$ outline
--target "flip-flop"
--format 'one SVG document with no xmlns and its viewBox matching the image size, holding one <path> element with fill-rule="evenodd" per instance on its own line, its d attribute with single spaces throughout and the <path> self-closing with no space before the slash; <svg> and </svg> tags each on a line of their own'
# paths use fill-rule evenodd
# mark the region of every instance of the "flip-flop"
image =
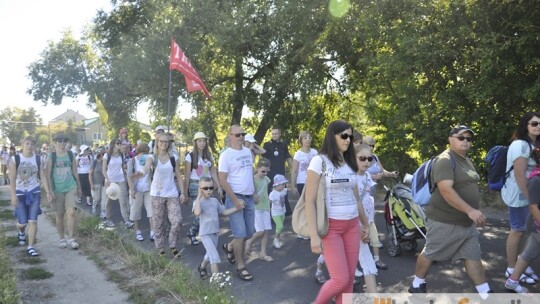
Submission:
<svg viewBox="0 0 540 304">
<path fill-rule="evenodd" d="M 266 255 L 264 256 L 259 256 L 259 259 L 267 262 L 272 262 L 275 260 L 270 256 Z"/>
<path fill-rule="evenodd" d="M 237 270 L 237 275 L 240 279 L 245 281 L 249 281 L 253 280 L 253 276 L 249 273 L 245 267 L 238 269 Z"/>
<path fill-rule="evenodd" d="M 234 264 L 236 261 L 233 251 L 228 249 L 228 243 L 224 243 L 226 244 L 223 244 L 223 250 L 225 251 L 227 260 L 230 262 L 228 263 Z"/>
</svg>

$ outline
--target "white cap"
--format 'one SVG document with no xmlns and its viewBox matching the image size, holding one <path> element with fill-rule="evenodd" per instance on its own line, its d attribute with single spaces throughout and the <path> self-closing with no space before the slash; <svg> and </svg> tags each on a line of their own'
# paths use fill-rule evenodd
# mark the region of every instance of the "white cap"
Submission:
<svg viewBox="0 0 540 304">
<path fill-rule="evenodd" d="M 249 142 L 252 143 L 256 143 L 256 141 L 254 137 L 254 135 L 250 134 L 246 134 L 245 138 L 244 140 Z"/>
<path fill-rule="evenodd" d="M 156 133 L 159 129 L 160 130 L 165 131 L 166 129 L 166 127 L 164 126 L 160 126 L 162 125 L 158 126 L 155 128 Z"/>
<path fill-rule="evenodd" d="M 86 150 L 90 147 L 88 145 L 84 145 L 84 144 L 80 146 L 80 154 L 78 155 L 83 155 L 85 151 Z"/>
</svg>

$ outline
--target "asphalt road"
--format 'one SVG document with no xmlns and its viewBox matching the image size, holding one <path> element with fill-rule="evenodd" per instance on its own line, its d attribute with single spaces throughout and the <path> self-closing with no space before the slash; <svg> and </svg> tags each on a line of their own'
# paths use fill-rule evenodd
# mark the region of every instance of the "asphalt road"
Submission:
<svg viewBox="0 0 540 304">
<path fill-rule="evenodd" d="M 266 251 L 276 260 L 270 263 L 257 259 L 248 260 L 247 267 L 254 277 L 252 282 L 244 282 L 236 277 L 235 266 L 227 262 L 224 252 L 219 248 L 222 260 L 220 271 L 230 271 L 233 275 L 232 291 L 235 298 L 244 303 L 311 303 L 316 296 L 320 287 L 314 279 L 316 255 L 312 254 L 309 247 L 309 241 L 297 239 L 291 227 L 291 220 L 289 216 L 285 221 L 284 246 L 278 249 L 271 247 Z M 480 229 L 482 254 L 489 284 L 492 290 L 497 293 L 504 292 L 505 250 L 508 222 L 504 214 L 496 213 L 487 213 L 488 225 Z M 410 284 L 414 273 L 416 257 L 423 248 L 424 240 L 420 238 L 416 250 L 410 251 L 401 250 L 401 254 L 391 258 L 387 253 L 387 242 L 383 241 L 384 246 L 381 250 L 381 259 L 389 266 L 388 270 L 380 270 L 377 279 L 380 292 L 391 293 L 405 292 Z M 476 293 L 474 285 L 464 271 L 463 262 L 434 263 L 427 280 L 429 292 L 446 293 Z M 180 235 L 179 249 L 183 249 L 183 263 L 194 270 L 194 279 L 198 279 L 196 268 L 203 258 L 205 251 L 203 245 L 192 246 L 186 236 L 192 220 L 191 206 L 182 206 L 184 221 Z M 379 193 L 376 199 L 376 223 L 380 234 L 383 238 L 391 229 L 385 224 L 383 194 Z M 231 239 L 227 216 L 221 222 L 220 246 Z M 150 250 L 154 249 L 153 244 L 148 239 L 149 230 L 147 221 L 141 220 L 145 241 L 139 243 L 141 247 Z M 117 202 L 113 202 L 114 222 L 121 224 L 120 210 Z M 527 287 L 533 292 L 540 292 L 539 284 Z M 540 262 L 536 261 L 531 265 L 540 274 Z M 354 292 L 363 292 L 363 285 L 355 286 Z M 289 194 L 289 198 L 293 207 L 297 198 Z M 82 206 L 84 210 L 90 211 L 90 207 Z M 255 242 L 254 249 L 258 246 L 259 242 Z"/>
</svg>

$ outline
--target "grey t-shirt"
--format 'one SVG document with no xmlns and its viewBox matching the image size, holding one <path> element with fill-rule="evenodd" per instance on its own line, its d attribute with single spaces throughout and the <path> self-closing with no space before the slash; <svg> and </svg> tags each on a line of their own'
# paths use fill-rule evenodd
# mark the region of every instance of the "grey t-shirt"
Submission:
<svg viewBox="0 0 540 304">
<path fill-rule="evenodd" d="M 204 235 L 211 234 L 219 232 L 219 214 L 221 214 L 225 211 L 225 207 L 215 198 L 211 197 L 207 199 L 201 199 L 200 203 L 201 209 L 201 213 L 199 217 L 200 223 L 199 235 Z"/>
<path fill-rule="evenodd" d="M 104 185 L 104 177 L 102 171 L 102 158 L 98 159 L 96 159 L 98 158 L 94 159 L 91 166 L 91 170 L 93 171 L 92 177 L 92 181 L 94 185 Z"/>
</svg>

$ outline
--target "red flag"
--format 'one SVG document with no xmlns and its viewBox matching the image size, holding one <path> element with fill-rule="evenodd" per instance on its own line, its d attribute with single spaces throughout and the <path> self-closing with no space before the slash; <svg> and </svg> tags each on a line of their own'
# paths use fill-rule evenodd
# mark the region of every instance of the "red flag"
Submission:
<svg viewBox="0 0 540 304">
<path fill-rule="evenodd" d="M 209 92 L 206 88 L 202 80 L 196 71 L 191 64 L 188 58 L 173 39 L 171 39 L 170 69 L 171 70 L 176 70 L 184 74 L 187 90 L 188 92 L 199 91 L 203 91 L 206 97 L 210 98 L 211 96 Z"/>
</svg>

